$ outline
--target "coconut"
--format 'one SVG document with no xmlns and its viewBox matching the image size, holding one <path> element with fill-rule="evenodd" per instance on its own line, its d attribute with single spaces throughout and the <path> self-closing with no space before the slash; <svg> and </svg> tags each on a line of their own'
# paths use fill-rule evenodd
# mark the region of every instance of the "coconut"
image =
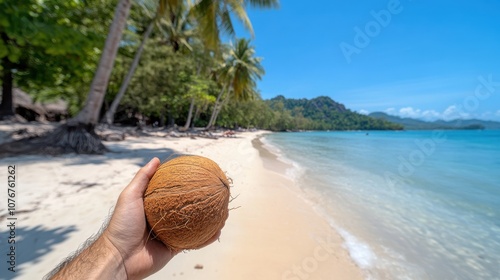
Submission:
<svg viewBox="0 0 500 280">
<path fill-rule="evenodd" d="M 230 193 L 228 180 L 224 173 L 215 162 L 207 158 L 199 156 L 181 156 L 162 164 L 157 170 L 150 181 L 144 195 L 144 205 L 146 218 L 156 238 L 174 250 L 197 249 L 201 247 L 222 229 L 228 216 L 228 208 Z"/>
</svg>

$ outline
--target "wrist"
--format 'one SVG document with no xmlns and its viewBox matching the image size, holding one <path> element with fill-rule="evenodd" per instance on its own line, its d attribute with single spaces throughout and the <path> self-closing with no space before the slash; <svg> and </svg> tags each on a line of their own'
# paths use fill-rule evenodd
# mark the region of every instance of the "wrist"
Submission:
<svg viewBox="0 0 500 280">
<path fill-rule="evenodd" d="M 49 279 L 57 280 L 62 279 L 66 280 L 71 279 L 82 279 L 83 275 L 88 279 L 127 279 L 127 275 L 122 257 L 117 249 L 105 235 L 101 235 L 90 246 L 85 249 L 75 258 L 61 268 Z"/>
<path fill-rule="evenodd" d="M 102 279 L 127 279 L 127 272 L 125 267 L 123 258 L 120 252 L 106 235 L 104 232 L 96 241 L 92 246 L 94 247 L 93 250 L 101 257 L 100 262 L 103 268 L 102 273 Z"/>
</svg>

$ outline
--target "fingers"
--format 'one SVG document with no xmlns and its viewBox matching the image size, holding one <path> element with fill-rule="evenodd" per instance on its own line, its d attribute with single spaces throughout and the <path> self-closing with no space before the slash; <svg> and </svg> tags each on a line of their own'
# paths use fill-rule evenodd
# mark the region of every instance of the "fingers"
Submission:
<svg viewBox="0 0 500 280">
<path fill-rule="evenodd" d="M 152 160 L 139 170 L 127 188 L 128 188 L 132 189 L 135 194 L 138 195 L 142 196 L 150 180 L 156 171 L 160 164 L 160 160 L 156 157 L 155 156 Z"/>
<path fill-rule="evenodd" d="M 138 173 L 145 172 L 143 173 L 147 176 L 148 180 L 149 181 L 156 171 L 160 164 L 160 160 L 156 157 L 155 157 L 149 161 L 143 168 L 140 169 Z M 136 176 L 137 178 L 137 175 Z"/>
</svg>

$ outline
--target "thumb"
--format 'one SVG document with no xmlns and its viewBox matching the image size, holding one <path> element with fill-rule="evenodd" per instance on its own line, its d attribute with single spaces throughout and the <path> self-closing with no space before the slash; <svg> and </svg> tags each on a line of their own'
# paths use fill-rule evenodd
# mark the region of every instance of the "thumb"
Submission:
<svg viewBox="0 0 500 280">
<path fill-rule="evenodd" d="M 155 156 L 152 160 L 139 170 L 133 179 L 127 187 L 127 191 L 133 192 L 134 196 L 142 197 L 145 191 L 150 180 L 153 176 L 160 164 L 160 160 Z"/>
</svg>

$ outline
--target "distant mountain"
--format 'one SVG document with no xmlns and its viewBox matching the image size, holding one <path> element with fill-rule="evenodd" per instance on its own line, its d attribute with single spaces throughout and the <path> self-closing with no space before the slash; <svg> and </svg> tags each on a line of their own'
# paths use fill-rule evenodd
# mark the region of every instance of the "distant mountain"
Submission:
<svg viewBox="0 0 500 280">
<path fill-rule="evenodd" d="M 381 112 L 376 112 L 369 114 L 369 116 L 375 118 L 388 121 L 399 124 L 403 126 L 405 130 L 420 130 L 443 129 L 459 130 L 470 129 L 500 129 L 500 122 L 480 120 L 477 119 L 461 120 L 458 119 L 449 121 L 439 120 L 430 122 L 411 118 L 402 118 L 397 116 L 389 115 L 385 113 Z"/>
<path fill-rule="evenodd" d="M 272 110 L 280 115 L 279 119 L 281 123 L 291 123 L 289 127 L 293 127 L 293 129 L 318 130 L 401 130 L 403 127 L 385 120 L 377 119 L 351 111 L 342 104 L 337 102 L 326 96 L 322 96 L 311 99 L 289 99 L 279 94 L 279 96 L 265 101 Z M 288 127 L 288 125 L 281 125 L 281 127 Z"/>
</svg>

